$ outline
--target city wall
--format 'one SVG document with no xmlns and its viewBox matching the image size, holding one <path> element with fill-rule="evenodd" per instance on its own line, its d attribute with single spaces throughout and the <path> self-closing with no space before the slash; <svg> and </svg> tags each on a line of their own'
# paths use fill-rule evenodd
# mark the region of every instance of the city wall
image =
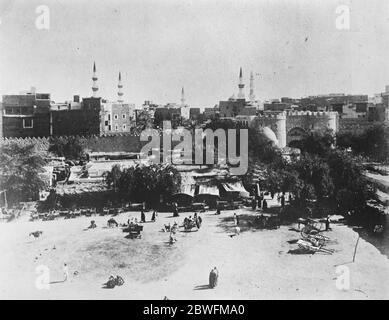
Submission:
<svg viewBox="0 0 389 320">
<path fill-rule="evenodd" d="M 133 135 L 112 135 L 108 136 L 76 136 L 80 138 L 81 144 L 85 147 L 87 151 L 94 152 L 113 152 L 117 151 L 130 152 L 140 152 L 141 148 L 148 142 L 141 142 L 139 136 Z M 0 147 L 9 143 L 15 142 L 21 145 L 34 144 L 39 151 L 47 152 L 49 148 L 50 142 L 50 137 L 38 138 L 0 138 Z"/>
<path fill-rule="evenodd" d="M 130 152 L 139 153 L 143 147 L 149 141 L 141 141 L 139 135 L 121 134 L 114 135 L 107 135 L 99 136 L 95 135 L 91 136 L 77 136 L 87 152 Z M 0 138 L 0 147 L 10 143 L 15 142 L 22 146 L 25 145 L 32 144 L 36 145 L 36 149 L 42 152 L 47 152 L 50 145 L 50 138 L 48 137 L 37 138 L 33 137 L 29 137 L 27 138 Z M 180 141 L 172 141 L 171 145 L 173 149 Z M 161 148 L 162 146 L 162 136 L 161 138 Z M 59 136 L 54 138 L 60 138 Z"/>
</svg>

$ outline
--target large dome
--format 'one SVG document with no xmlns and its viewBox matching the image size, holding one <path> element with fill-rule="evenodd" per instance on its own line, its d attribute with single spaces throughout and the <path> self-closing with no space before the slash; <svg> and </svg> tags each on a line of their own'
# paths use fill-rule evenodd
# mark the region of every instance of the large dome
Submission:
<svg viewBox="0 0 389 320">
<path fill-rule="evenodd" d="M 278 140 L 275 133 L 274 132 L 271 128 L 267 127 L 263 127 L 261 130 L 263 137 L 269 140 L 275 144 L 277 147 L 278 143 Z"/>
</svg>

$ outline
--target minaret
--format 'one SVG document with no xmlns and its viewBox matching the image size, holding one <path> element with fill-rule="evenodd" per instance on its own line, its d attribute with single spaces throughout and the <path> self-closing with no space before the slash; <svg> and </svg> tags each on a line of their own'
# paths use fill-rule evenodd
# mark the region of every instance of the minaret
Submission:
<svg viewBox="0 0 389 320">
<path fill-rule="evenodd" d="M 181 106 L 184 107 L 185 105 L 185 98 L 184 91 L 184 87 L 182 87 L 181 96 Z"/>
<path fill-rule="evenodd" d="M 239 87 L 238 99 L 245 99 L 245 95 L 243 90 L 245 85 L 243 84 L 242 69 L 241 67 L 240 69 L 239 78 L 239 82 L 238 89 Z"/>
<path fill-rule="evenodd" d="M 119 103 L 123 103 L 123 97 L 122 99 L 123 94 L 122 90 L 123 86 L 121 80 L 121 72 L 119 72 L 118 85 L 118 101 Z"/>
<path fill-rule="evenodd" d="M 250 93 L 249 98 L 251 102 L 255 102 L 254 85 L 254 76 L 252 71 L 251 70 L 250 79 Z"/>
<path fill-rule="evenodd" d="M 93 78 L 92 76 L 93 84 L 92 89 L 93 93 L 93 97 L 96 98 L 97 96 L 98 87 L 97 83 L 98 77 L 96 75 L 96 68 L 95 63 L 94 61 L 93 70 Z"/>
</svg>

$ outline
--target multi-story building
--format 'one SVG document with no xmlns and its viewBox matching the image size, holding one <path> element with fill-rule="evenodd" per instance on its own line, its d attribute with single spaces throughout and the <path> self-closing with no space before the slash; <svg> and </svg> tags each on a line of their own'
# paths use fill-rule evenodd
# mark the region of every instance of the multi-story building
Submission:
<svg viewBox="0 0 389 320">
<path fill-rule="evenodd" d="M 373 95 L 375 96 L 370 99 L 370 102 L 368 106 L 368 119 L 371 123 L 376 121 L 381 122 L 389 122 L 389 86 L 388 84 L 385 88 L 385 92 Z"/>
<path fill-rule="evenodd" d="M 130 129 L 135 126 L 136 119 L 135 118 L 135 105 L 133 104 L 114 102 L 103 103 L 102 114 L 103 124 L 102 129 L 102 133 L 111 133 L 130 132 Z"/>
<path fill-rule="evenodd" d="M 288 102 L 272 101 L 274 102 L 268 103 L 264 103 L 264 111 L 283 111 L 292 110 L 292 108 L 293 104 Z"/>
<path fill-rule="evenodd" d="M 382 102 L 385 107 L 389 107 L 389 86 L 388 84 L 385 88 L 385 92 L 381 93 L 382 101 Z"/>
<path fill-rule="evenodd" d="M 340 118 L 365 118 L 367 115 L 368 99 L 368 95 L 356 95 L 334 94 L 324 95 L 312 96 L 305 98 L 301 98 L 298 109 L 304 111 L 334 111 L 338 112 Z"/>
<path fill-rule="evenodd" d="M 56 111 L 53 107 L 52 118 L 52 135 L 97 135 L 121 133 L 126 132 L 130 132 L 131 128 L 135 125 L 135 106 L 132 104 L 124 103 L 123 98 L 121 78 L 121 74 L 119 71 L 118 88 L 118 98 L 116 102 L 109 102 L 97 96 L 98 90 L 96 68 L 94 63 L 93 72 L 93 87 L 92 85 L 93 96 L 84 98 L 80 104 L 79 96 L 74 96 L 73 101 L 68 103 L 66 109 L 64 105 L 58 105 L 60 110 Z"/>
<path fill-rule="evenodd" d="M 59 136 L 60 135 L 98 135 L 101 133 L 102 121 L 101 122 L 102 114 L 102 98 L 91 97 L 93 98 L 83 98 L 80 109 L 68 109 L 51 112 L 51 135 Z"/>
<path fill-rule="evenodd" d="M 5 137 L 39 137 L 48 136 L 50 133 L 50 93 L 36 93 L 35 88 L 31 88 L 30 92 L 13 95 L 3 95 L 2 100 L 2 135 Z"/>
</svg>

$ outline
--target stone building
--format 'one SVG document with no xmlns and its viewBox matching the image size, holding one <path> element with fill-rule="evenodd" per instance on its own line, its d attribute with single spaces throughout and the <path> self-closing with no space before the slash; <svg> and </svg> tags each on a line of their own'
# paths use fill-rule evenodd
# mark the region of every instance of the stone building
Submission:
<svg viewBox="0 0 389 320">
<path fill-rule="evenodd" d="M 333 134 L 337 132 L 339 127 L 339 116 L 337 112 L 327 112 L 293 111 L 283 112 L 266 112 L 263 114 L 256 116 L 240 116 L 235 119 L 237 121 L 251 127 L 258 129 L 267 127 L 273 131 L 278 141 L 277 145 L 282 148 L 293 145 L 293 141 L 300 140 L 304 138 L 309 132 L 318 131 L 332 130 Z"/>
<path fill-rule="evenodd" d="M 2 118 L 2 137 L 39 137 L 48 136 L 50 133 L 50 93 L 36 93 L 34 87 L 29 92 L 13 95 L 3 95 L 2 100 L 2 108 L 1 112 Z"/>
</svg>

